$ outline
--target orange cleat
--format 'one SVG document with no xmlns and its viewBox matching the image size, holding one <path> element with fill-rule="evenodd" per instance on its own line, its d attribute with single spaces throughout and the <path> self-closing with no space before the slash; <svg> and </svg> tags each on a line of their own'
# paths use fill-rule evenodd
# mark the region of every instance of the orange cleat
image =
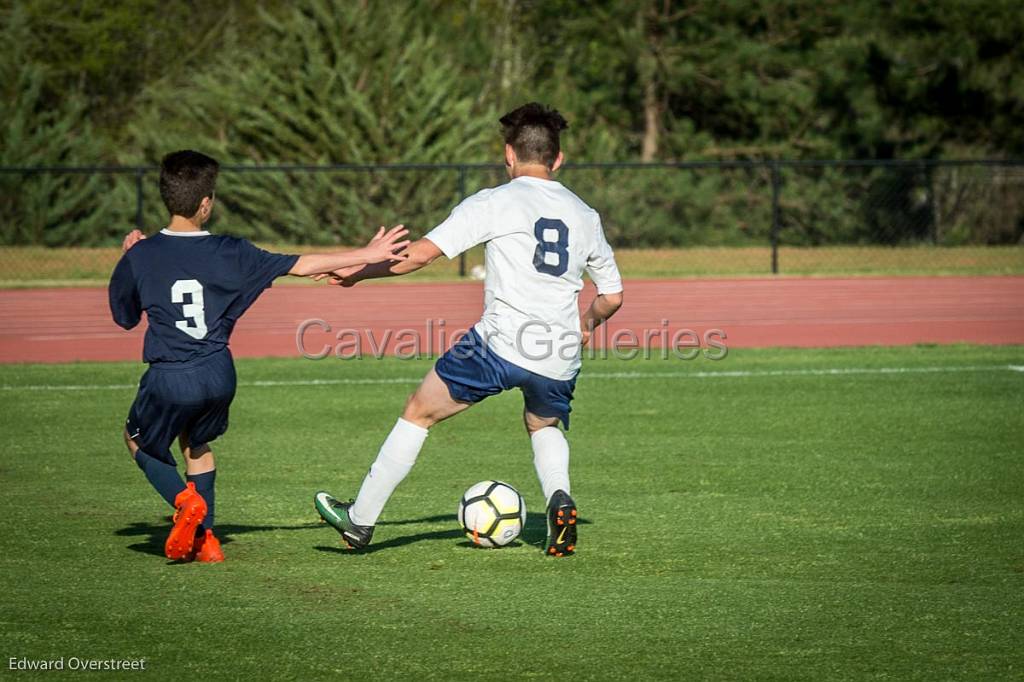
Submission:
<svg viewBox="0 0 1024 682">
<path fill-rule="evenodd" d="M 184 490 L 176 496 L 175 501 L 176 512 L 174 516 L 174 525 L 165 543 L 165 556 L 172 560 L 185 560 L 191 558 L 197 529 L 204 519 L 207 512 L 207 506 L 205 500 L 196 492 L 194 483 L 188 482 Z"/>
<path fill-rule="evenodd" d="M 204 531 L 200 530 L 195 537 L 194 550 L 194 559 L 200 562 L 209 563 L 224 562 L 224 557 L 219 540 L 216 537 L 211 529 L 207 529 Z"/>
</svg>

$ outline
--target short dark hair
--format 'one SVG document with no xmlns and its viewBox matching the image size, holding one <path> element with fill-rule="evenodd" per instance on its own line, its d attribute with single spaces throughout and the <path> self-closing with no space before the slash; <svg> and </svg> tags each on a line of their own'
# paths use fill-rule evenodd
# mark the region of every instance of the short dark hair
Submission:
<svg viewBox="0 0 1024 682">
<path fill-rule="evenodd" d="M 568 123 L 558 111 L 536 102 L 531 102 L 512 111 L 499 119 L 502 126 L 505 143 L 512 146 L 519 161 L 527 163 L 542 163 L 549 168 L 553 166 L 560 151 L 560 132 L 568 128 Z"/>
<path fill-rule="evenodd" d="M 190 218 L 197 213 L 203 198 L 213 196 L 217 177 L 219 172 L 219 163 L 213 158 L 192 150 L 183 150 L 167 154 L 162 160 L 159 184 L 161 197 L 170 214 Z"/>
</svg>

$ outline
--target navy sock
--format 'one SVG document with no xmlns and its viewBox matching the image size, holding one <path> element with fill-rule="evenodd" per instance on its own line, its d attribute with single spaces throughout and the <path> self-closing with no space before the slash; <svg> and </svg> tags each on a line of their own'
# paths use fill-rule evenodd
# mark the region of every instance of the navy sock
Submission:
<svg viewBox="0 0 1024 682">
<path fill-rule="evenodd" d="M 200 474 L 188 474 L 186 477 L 187 481 L 194 483 L 196 491 L 201 495 L 206 502 L 207 506 L 207 513 L 202 524 L 203 529 L 212 529 L 214 525 L 215 497 L 215 487 L 216 469 Z"/>
<path fill-rule="evenodd" d="M 174 506 L 175 497 L 187 487 L 175 467 L 153 457 L 139 449 L 135 455 L 135 461 L 153 487 L 170 505 Z"/>
</svg>

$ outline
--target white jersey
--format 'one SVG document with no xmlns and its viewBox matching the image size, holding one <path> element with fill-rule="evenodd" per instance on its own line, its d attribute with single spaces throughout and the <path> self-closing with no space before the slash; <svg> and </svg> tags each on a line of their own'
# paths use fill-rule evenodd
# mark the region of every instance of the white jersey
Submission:
<svg viewBox="0 0 1024 682">
<path fill-rule="evenodd" d="M 580 365 L 580 320 L 577 299 L 583 284 L 582 275 L 585 269 L 601 294 L 622 292 L 622 281 L 611 249 L 606 240 L 598 213 L 558 182 L 523 175 L 499 187 L 482 190 L 458 204 L 446 220 L 426 235 L 449 259 L 478 244 L 486 243 L 485 311 L 475 328 L 496 355 L 525 369 L 553 379 L 563 380 L 575 377 Z"/>
</svg>

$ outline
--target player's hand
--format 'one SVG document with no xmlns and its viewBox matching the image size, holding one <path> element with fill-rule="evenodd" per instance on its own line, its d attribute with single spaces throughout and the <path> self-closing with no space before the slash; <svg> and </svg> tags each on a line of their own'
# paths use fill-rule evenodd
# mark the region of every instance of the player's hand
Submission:
<svg viewBox="0 0 1024 682">
<path fill-rule="evenodd" d="M 398 261 L 408 259 L 408 254 L 399 253 L 411 243 L 409 239 L 402 240 L 409 232 L 403 225 L 398 225 L 388 229 L 381 226 L 375 236 L 364 249 L 368 262 L 373 263 L 385 261 Z"/>
<path fill-rule="evenodd" d="M 141 240 L 146 239 L 145 235 L 139 229 L 134 229 L 126 235 L 123 241 L 122 246 L 123 253 L 126 252 Z"/>
<path fill-rule="evenodd" d="M 586 314 L 581 316 L 580 321 L 580 335 L 581 349 L 587 347 L 591 340 L 594 331 L 597 325 L 595 325 L 593 318 Z"/>
<path fill-rule="evenodd" d="M 364 266 L 359 265 L 355 266 L 351 266 L 337 270 L 330 274 L 331 279 L 329 281 L 329 285 L 339 286 L 347 288 L 351 287 L 361 280 L 358 274 L 364 269 Z"/>
<path fill-rule="evenodd" d="M 309 275 L 309 278 L 316 282 L 320 282 L 327 278 L 331 278 L 331 282 L 328 283 L 333 283 L 336 278 L 337 280 L 339 276 L 334 272 L 327 273 L 322 273 L 311 275 Z"/>
</svg>

